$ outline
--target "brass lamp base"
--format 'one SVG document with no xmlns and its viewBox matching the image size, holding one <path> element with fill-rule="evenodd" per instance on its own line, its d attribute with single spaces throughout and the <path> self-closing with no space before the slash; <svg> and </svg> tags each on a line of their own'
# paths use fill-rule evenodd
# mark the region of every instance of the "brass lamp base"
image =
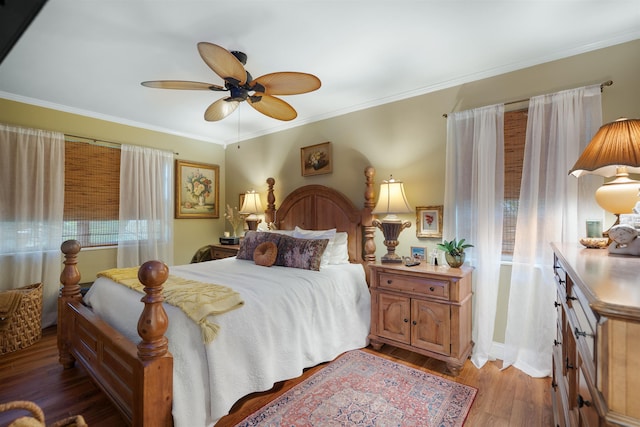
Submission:
<svg viewBox="0 0 640 427">
<path fill-rule="evenodd" d="M 387 254 L 381 257 L 381 263 L 402 263 L 402 257 L 395 253 L 395 250 L 398 244 L 398 236 L 403 229 L 411 226 L 411 221 L 391 220 L 382 220 L 374 219 L 372 222 L 373 225 L 381 230 L 385 239 L 384 244 L 387 248 Z"/>
</svg>

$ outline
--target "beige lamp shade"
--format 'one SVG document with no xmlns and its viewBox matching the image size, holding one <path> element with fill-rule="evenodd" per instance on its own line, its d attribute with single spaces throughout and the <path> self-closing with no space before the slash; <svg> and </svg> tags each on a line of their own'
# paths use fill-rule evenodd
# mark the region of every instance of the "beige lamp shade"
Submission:
<svg viewBox="0 0 640 427">
<path fill-rule="evenodd" d="M 614 180 L 604 183 L 596 192 L 595 197 L 598 204 L 607 211 L 616 214 L 631 213 L 634 206 L 640 199 L 640 182 L 630 179 L 629 172 L 640 173 L 640 119 L 630 119 L 622 118 L 604 125 L 600 128 L 569 173 L 577 177 L 587 174 L 595 174 L 607 177 L 615 176 Z"/>
<path fill-rule="evenodd" d="M 569 173 L 577 177 L 590 173 L 608 177 L 616 175 L 618 166 L 626 166 L 629 173 L 640 173 L 640 119 L 630 119 L 622 118 L 613 122 L 603 125 L 598 131 L 577 161 Z"/>
<path fill-rule="evenodd" d="M 380 187 L 380 192 L 378 201 L 372 213 L 375 214 L 385 214 L 395 217 L 395 214 L 407 213 L 411 213 L 412 210 L 407 200 L 402 182 L 391 179 L 383 182 Z"/>
</svg>

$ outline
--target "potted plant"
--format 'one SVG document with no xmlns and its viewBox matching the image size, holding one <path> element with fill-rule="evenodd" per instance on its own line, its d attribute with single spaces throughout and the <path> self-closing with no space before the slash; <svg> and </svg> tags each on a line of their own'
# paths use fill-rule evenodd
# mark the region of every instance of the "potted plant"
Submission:
<svg viewBox="0 0 640 427">
<path fill-rule="evenodd" d="M 445 252 L 445 256 L 446 260 L 450 267 L 457 268 L 463 264 L 465 260 L 465 249 L 474 246 L 471 244 L 466 243 L 464 238 L 457 242 L 455 238 L 450 241 L 442 240 L 444 241 L 436 246 Z"/>
</svg>

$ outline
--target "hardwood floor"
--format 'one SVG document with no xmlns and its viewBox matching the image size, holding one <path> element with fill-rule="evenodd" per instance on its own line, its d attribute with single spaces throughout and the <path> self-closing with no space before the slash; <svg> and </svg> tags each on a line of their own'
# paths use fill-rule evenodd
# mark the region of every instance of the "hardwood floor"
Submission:
<svg viewBox="0 0 640 427">
<path fill-rule="evenodd" d="M 79 367 L 65 371 L 57 362 L 56 332 L 54 327 L 45 329 L 42 339 L 29 348 L 0 356 L 0 403 L 16 400 L 30 400 L 42 407 L 48 424 L 72 415 L 82 414 L 90 427 L 117 427 L 125 424 L 116 409 Z M 531 378 L 513 367 L 500 372 L 499 363 L 491 362 L 479 370 L 468 360 L 458 377 L 444 376 L 455 381 L 478 388 L 478 393 L 467 419 L 466 426 L 516 427 L 521 426 L 552 426 L 553 422 L 550 388 L 550 378 L 540 379 Z M 274 398 L 305 379 L 324 365 L 308 369 L 300 378 L 279 383 L 270 391 L 251 395 L 238 402 L 230 414 L 219 421 L 217 427 L 232 426 Z M 444 363 L 417 354 L 385 345 L 380 352 L 370 351 L 401 362 L 425 371 L 441 374 Z M 13 411 L 9 413 L 0 413 L 0 426 L 4 426 L 23 413 Z"/>
</svg>

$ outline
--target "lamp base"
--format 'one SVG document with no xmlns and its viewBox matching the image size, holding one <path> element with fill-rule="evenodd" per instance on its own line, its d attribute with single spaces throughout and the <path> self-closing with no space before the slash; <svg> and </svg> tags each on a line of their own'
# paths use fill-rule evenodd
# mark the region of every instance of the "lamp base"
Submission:
<svg viewBox="0 0 640 427">
<path fill-rule="evenodd" d="M 392 253 L 388 252 L 388 253 L 382 256 L 381 259 L 381 263 L 398 263 L 398 264 L 403 262 L 402 257 L 395 253 L 396 252 Z"/>
<path fill-rule="evenodd" d="M 261 221 L 261 219 L 256 218 L 255 220 L 253 219 L 246 219 L 248 230 L 252 230 L 253 231 L 257 230 L 257 226 Z"/>
<path fill-rule="evenodd" d="M 402 263 L 402 257 L 401 257 L 395 253 L 396 247 L 399 243 L 397 239 L 402 230 L 411 226 L 411 221 L 405 221 L 395 220 L 391 221 L 374 219 L 372 225 L 380 229 L 383 233 L 385 239 L 384 244 L 387 248 L 388 253 L 381 257 L 381 263 Z"/>
</svg>

